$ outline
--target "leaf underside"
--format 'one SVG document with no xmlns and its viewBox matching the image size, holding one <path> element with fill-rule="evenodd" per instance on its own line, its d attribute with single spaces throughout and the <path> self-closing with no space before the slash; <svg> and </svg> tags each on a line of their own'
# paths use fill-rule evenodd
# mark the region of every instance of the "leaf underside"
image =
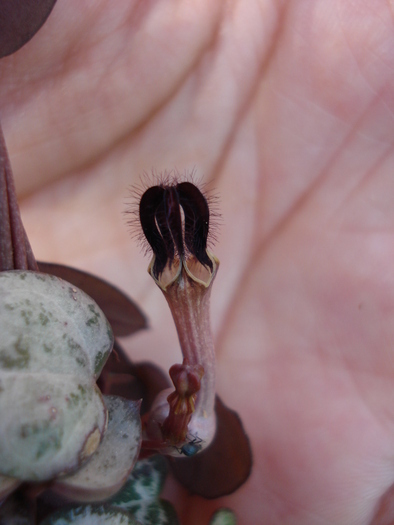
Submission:
<svg viewBox="0 0 394 525">
<path fill-rule="evenodd" d="M 98 385 L 103 394 L 108 395 L 116 395 L 135 400 L 142 399 L 141 410 L 142 415 L 148 412 L 158 393 L 170 386 L 169 376 L 162 369 L 152 363 L 146 362 L 136 363 L 132 363 L 130 359 L 117 341 L 115 341 L 114 350 L 109 357 L 99 378 Z"/>
<path fill-rule="evenodd" d="M 56 0 L 35 0 L 34 2 L 23 0 L 1 0 L 0 33 L 0 58 L 11 54 L 18 50 L 32 38 L 45 22 L 54 7 Z"/>
</svg>

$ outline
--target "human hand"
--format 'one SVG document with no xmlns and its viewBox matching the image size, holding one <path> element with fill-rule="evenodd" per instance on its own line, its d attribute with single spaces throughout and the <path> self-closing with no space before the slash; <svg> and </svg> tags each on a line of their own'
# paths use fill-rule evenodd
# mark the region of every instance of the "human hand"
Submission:
<svg viewBox="0 0 394 525">
<path fill-rule="evenodd" d="M 218 392 L 229 406 L 238 411 L 251 438 L 255 462 L 251 478 L 237 493 L 217 501 L 203 501 L 172 485 L 166 494 L 179 504 L 184 525 L 206 523 L 211 510 L 226 504 L 238 513 L 242 525 L 390 524 L 394 516 L 389 509 L 394 478 L 394 342 L 391 232 L 394 224 L 392 169 L 394 38 L 390 5 L 372 1 L 224 2 L 88 2 L 58 1 L 46 24 L 27 46 L 0 62 L 1 116 L 17 184 L 22 195 L 22 215 L 36 257 L 84 268 L 109 279 L 134 297 L 150 318 L 151 330 L 124 342 L 132 358 L 157 362 L 166 368 L 180 360 L 179 346 L 166 304 L 146 272 L 148 261 L 128 235 L 122 215 L 129 185 L 137 183 L 143 171 L 192 170 L 212 184 L 219 195 L 223 222 L 214 251 L 222 263 L 212 294 L 212 316 L 218 364 Z"/>
</svg>

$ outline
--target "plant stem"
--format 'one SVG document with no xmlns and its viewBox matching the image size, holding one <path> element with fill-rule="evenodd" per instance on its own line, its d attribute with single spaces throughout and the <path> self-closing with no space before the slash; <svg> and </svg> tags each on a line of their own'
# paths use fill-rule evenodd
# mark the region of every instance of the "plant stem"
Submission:
<svg viewBox="0 0 394 525">
<path fill-rule="evenodd" d="M 4 271 L 16 269 L 39 271 L 21 219 L 20 212 L 17 200 L 13 176 L 8 154 L 2 130 L 0 125 L 0 271 Z"/>
</svg>

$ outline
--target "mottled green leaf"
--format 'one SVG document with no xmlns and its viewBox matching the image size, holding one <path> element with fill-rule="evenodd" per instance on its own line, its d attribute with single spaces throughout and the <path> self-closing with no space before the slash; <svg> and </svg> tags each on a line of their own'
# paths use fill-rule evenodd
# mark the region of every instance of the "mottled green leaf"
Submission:
<svg viewBox="0 0 394 525">
<path fill-rule="evenodd" d="M 126 508 L 134 507 L 142 501 L 147 502 L 155 501 L 158 499 L 164 484 L 168 469 L 166 460 L 161 455 L 157 454 L 149 458 L 138 461 L 135 466 L 122 490 L 111 499 L 111 505 L 121 506 L 122 508 Z"/>
<path fill-rule="evenodd" d="M 106 425 L 106 410 L 100 393 L 94 382 L 86 378 L 59 374 L 22 374 L 18 372 L 0 372 L 0 470 L 1 474 L 25 480 L 36 481 L 48 480 L 63 472 L 77 468 L 85 458 L 89 457 L 97 448 Z"/>
<path fill-rule="evenodd" d="M 40 525 L 126 525 L 142 525 L 129 514 L 125 510 L 112 508 L 106 505 L 86 505 L 59 511 L 44 520 Z"/>
<path fill-rule="evenodd" d="M 142 525 L 178 525 L 179 523 L 175 510 L 171 503 L 165 500 L 159 499 L 168 471 L 167 462 L 164 457 L 158 454 L 147 459 L 141 460 L 137 462 L 126 483 L 122 489 L 110 501 L 110 505 L 128 510 L 140 521 Z"/>
<path fill-rule="evenodd" d="M 0 272 L 0 332 L 2 336 L 0 343 L 0 368 L 4 370 L 16 370 L 42 374 L 46 372 L 83 375 L 97 378 L 112 348 L 113 340 L 111 329 L 104 315 L 95 302 L 83 292 L 64 280 L 42 273 L 26 271 Z"/>
<path fill-rule="evenodd" d="M 95 302 L 83 292 L 66 282 L 53 276 L 29 271 L 5 271 L 0 273 L 0 474 L 28 481 L 44 481 L 77 468 L 95 451 L 101 440 L 107 421 L 107 411 L 95 381 L 112 347 L 113 338 L 108 322 Z"/>
<path fill-rule="evenodd" d="M 105 396 L 104 400 L 108 410 L 108 427 L 100 445 L 87 464 L 73 474 L 57 480 L 53 488 L 54 491 L 62 494 L 74 501 L 89 502 L 107 499 L 117 492 L 124 484 L 138 456 L 141 443 L 141 422 L 139 414 L 140 402 L 131 401 L 114 396 Z"/>
</svg>

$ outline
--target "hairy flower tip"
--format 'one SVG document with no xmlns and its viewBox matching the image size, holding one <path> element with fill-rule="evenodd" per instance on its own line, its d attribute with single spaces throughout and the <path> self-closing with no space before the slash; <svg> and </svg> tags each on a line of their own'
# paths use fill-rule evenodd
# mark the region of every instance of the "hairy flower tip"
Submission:
<svg viewBox="0 0 394 525">
<path fill-rule="evenodd" d="M 165 173 L 159 176 L 155 175 L 146 181 L 142 181 L 141 188 L 133 187 L 132 192 L 133 197 L 139 201 L 138 209 L 132 208 L 128 211 L 133 217 L 128 222 L 132 228 L 138 223 L 142 229 L 142 233 L 136 234 L 140 241 L 147 241 L 149 248 L 153 251 L 155 258 L 152 270 L 154 276 L 157 280 L 168 265 L 170 269 L 175 260 L 184 260 L 191 256 L 195 257 L 199 263 L 212 270 L 212 262 L 207 251 L 208 244 L 215 239 L 214 231 L 219 215 L 216 210 L 217 197 L 208 194 L 197 186 L 193 173 L 181 176 L 177 173 Z"/>
<path fill-rule="evenodd" d="M 167 398 L 169 406 L 169 413 L 162 426 L 162 432 L 163 438 L 171 444 L 176 445 L 185 441 L 188 433 L 188 426 L 192 416 L 195 411 L 195 404 L 197 393 L 201 387 L 201 380 L 204 374 L 204 369 L 202 365 L 190 365 L 185 358 L 182 365 L 176 364 L 171 367 L 169 373 L 175 387 L 175 391 L 170 394 Z"/>
</svg>

